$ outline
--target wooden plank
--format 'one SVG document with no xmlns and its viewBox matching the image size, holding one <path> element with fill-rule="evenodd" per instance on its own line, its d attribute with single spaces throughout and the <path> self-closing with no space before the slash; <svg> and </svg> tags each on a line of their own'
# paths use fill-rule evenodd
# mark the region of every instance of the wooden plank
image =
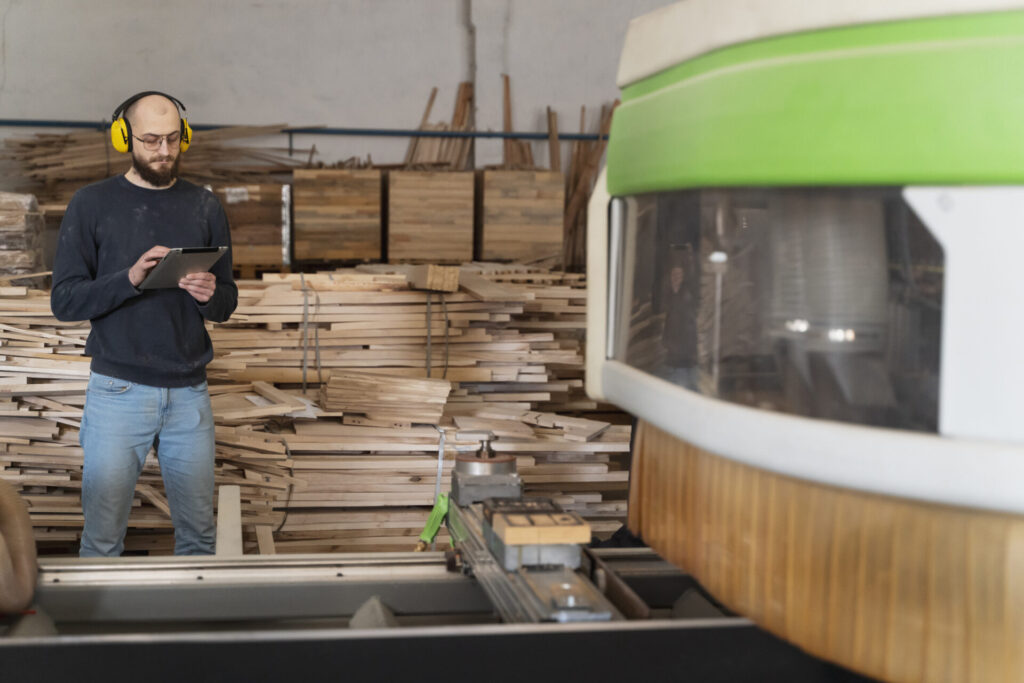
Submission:
<svg viewBox="0 0 1024 683">
<path fill-rule="evenodd" d="M 549 107 L 547 107 L 547 118 L 549 141 L 549 148 L 550 170 L 556 172 L 561 172 L 561 146 L 558 134 L 557 113 Z"/>
<path fill-rule="evenodd" d="M 241 520 L 241 491 L 238 485 L 223 485 L 218 488 L 216 546 L 216 556 L 234 557 L 243 555 Z"/>
</svg>

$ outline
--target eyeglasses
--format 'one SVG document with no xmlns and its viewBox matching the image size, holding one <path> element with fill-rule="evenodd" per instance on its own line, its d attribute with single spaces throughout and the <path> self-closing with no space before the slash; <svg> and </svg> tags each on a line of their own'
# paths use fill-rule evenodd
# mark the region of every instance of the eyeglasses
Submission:
<svg viewBox="0 0 1024 683">
<path fill-rule="evenodd" d="M 145 148 L 150 151 L 155 151 L 160 149 L 162 141 L 166 140 L 168 147 L 177 145 L 180 139 L 180 131 L 161 136 L 150 134 L 140 137 L 133 135 L 133 138 L 142 142 Z"/>
</svg>

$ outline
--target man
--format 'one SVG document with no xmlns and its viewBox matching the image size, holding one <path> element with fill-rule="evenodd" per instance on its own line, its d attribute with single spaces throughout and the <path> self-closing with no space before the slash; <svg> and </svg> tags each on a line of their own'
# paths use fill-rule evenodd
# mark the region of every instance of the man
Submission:
<svg viewBox="0 0 1024 683">
<path fill-rule="evenodd" d="M 211 554 L 214 549 L 214 427 L 204 368 L 212 357 L 212 346 L 203 321 L 225 322 L 237 306 L 237 289 L 233 281 L 230 250 L 208 272 L 186 275 L 175 288 L 140 290 L 138 285 L 172 247 L 231 246 L 225 211 L 213 194 L 178 177 L 182 133 L 188 130 L 174 100 L 161 94 L 146 94 L 123 106 L 132 167 L 124 174 L 84 187 L 73 196 L 61 225 L 53 272 L 51 308 L 58 320 L 90 320 L 93 325 L 84 350 L 93 358 L 80 434 L 84 455 L 82 498 L 85 521 L 80 548 L 80 556 L 120 556 L 135 486 L 150 447 L 155 445 L 175 530 L 175 554 Z"/>
<path fill-rule="evenodd" d="M 689 262 L 684 252 L 671 251 L 669 258 L 669 278 L 663 294 L 662 303 L 665 316 L 661 342 L 665 351 L 664 366 L 659 374 L 670 381 L 691 390 L 697 391 L 699 380 L 697 330 L 697 300 L 694 294 L 694 279 L 689 272 Z"/>
</svg>

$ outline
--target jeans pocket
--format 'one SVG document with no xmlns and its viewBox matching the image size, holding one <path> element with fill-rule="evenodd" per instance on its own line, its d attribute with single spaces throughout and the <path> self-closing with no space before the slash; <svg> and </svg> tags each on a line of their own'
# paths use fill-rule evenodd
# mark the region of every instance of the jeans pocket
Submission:
<svg viewBox="0 0 1024 683">
<path fill-rule="evenodd" d="M 96 392 L 104 394 L 110 394 L 119 395 L 128 392 L 134 385 L 132 382 L 104 375 L 93 373 L 90 377 L 88 385 L 88 391 Z"/>
<path fill-rule="evenodd" d="M 208 384 L 205 380 L 201 383 L 196 385 L 192 385 L 186 388 L 198 394 L 207 393 L 208 389 Z"/>
</svg>

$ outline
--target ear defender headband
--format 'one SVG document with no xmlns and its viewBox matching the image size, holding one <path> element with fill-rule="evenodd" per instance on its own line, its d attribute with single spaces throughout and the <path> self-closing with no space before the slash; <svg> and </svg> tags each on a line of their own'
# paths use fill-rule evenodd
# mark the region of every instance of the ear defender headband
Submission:
<svg viewBox="0 0 1024 683">
<path fill-rule="evenodd" d="M 121 103 L 113 112 L 110 133 L 112 145 L 118 152 L 129 153 L 133 148 L 133 137 L 130 123 L 124 115 L 127 109 L 133 104 L 144 97 L 151 95 L 160 95 L 173 102 L 179 111 L 180 128 L 179 151 L 184 152 L 189 148 L 192 137 L 192 130 L 186 118 L 180 115 L 187 110 L 182 102 L 176 98 L 165 93 L 157 91 L 145 91 L 136 94 Z"/>
</svg>

